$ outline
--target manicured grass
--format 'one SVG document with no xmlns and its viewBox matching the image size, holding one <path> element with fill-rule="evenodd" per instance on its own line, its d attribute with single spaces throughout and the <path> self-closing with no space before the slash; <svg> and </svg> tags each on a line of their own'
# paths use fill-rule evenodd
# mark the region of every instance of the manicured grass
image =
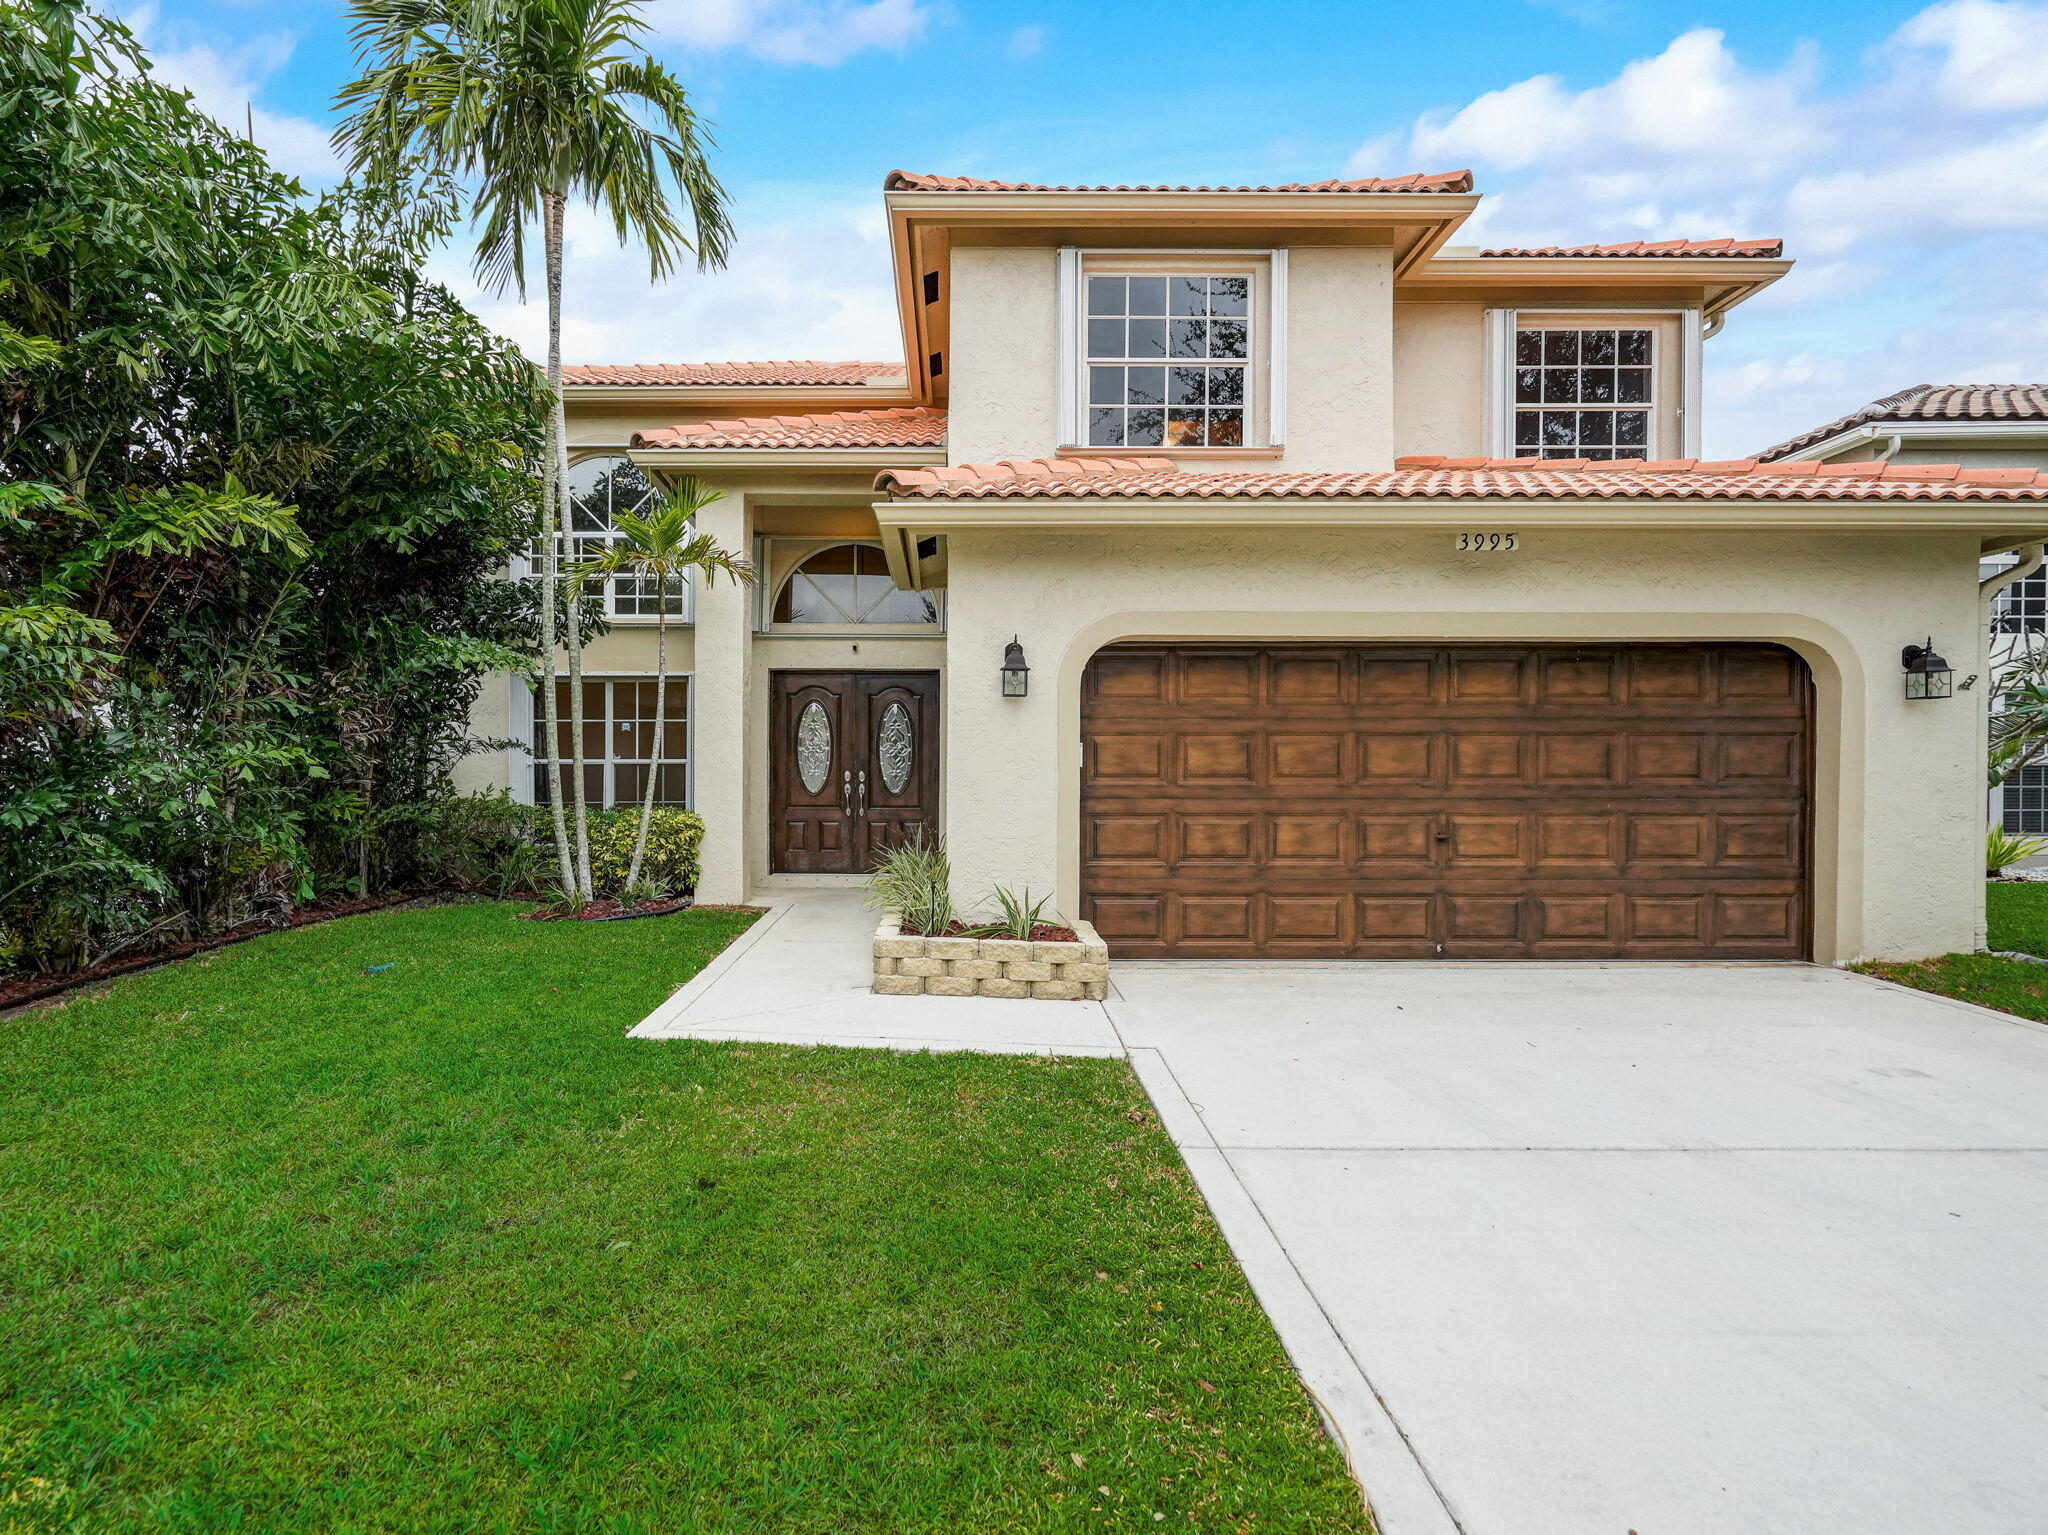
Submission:
<svg viewBox="0 0 2048 1535">
<path fill-rule="evenodd" d="M 746 915 L 713 912 L 596 927 L 526 923 L 484 904 L 346 918 L 115 983 L 100 996 L 0 1021 L 0 1530 L 239 1532 L 892 1532 L 1089 1530 L 1364 1531 L 1367 1517 L 1263 1318 L 1125 1064 L 627 1040 L 622 1031 L 745 926 Z"/>
<path fill-rule="evenodd" d="M 1995 950 L 2014 950 L 2048 957 L 2048 882 L 2000 882 L 1986 885 L 1988 947 Z"/>
<path fill-rule="evenodd" d="M 1956 953 L 1909 963 L 1875 962 L 1857 966 L 1863 973 L 2032 1019 L 2048 1021 L 2048 967 L 1986 955 Z M 2048 882 L 2046 883 L 1986 883 L 1988 947 L 1994 950 L 2011 950 L 2048 956 Z"/>
</svg>

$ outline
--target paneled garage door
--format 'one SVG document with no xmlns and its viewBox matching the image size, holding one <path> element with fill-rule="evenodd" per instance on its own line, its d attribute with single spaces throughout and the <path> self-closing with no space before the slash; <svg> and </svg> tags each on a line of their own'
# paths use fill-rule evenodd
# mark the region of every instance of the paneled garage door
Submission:
<svg viewBox="0 0 2048 1535">
<path fill-rule="evenodd" d="M 1803 661 L 1772 645 L 1564 646 L 1132 645 L 1110 647 L 1093 658 L 1083 686 L 1083 909 L 1117 955 L 1132 957 L 1799 959 L 1807 956 L 1810 685 Z"/>
</svg>

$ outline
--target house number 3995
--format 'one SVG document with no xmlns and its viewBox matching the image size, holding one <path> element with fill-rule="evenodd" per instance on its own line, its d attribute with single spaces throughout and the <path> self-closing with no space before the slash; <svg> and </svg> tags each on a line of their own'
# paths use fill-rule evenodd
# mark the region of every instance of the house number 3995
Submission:
<svg viewBox="0 0 2048 1535">
<path fill-rule="evenodd" d="M 1458 533 L 1456 547 L 1459 552 L 1508 552 L 1517 549 L 1517 535 L 1512 532 L 1478 532 L 1468 531 Z"/>
</svg>

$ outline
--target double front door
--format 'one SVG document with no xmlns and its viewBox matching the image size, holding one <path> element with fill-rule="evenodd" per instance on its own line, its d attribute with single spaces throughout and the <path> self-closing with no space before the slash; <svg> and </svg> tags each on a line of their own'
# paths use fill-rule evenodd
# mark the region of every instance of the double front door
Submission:
<svg viewBox="0 0 2048 1535">
<path fill-rule="evenodd" d="M 778 873 L 865 873 L 879 852 L 936 822 L 938 715 L 938 675 L 931 672 L 775 672 L 771 682 L 771 868 Z"/>
</svg>

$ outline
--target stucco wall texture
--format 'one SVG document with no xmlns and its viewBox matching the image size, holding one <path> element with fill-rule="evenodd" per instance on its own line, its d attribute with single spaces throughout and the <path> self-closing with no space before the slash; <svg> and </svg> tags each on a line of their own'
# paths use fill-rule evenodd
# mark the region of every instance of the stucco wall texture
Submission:
<svg viewBox="0 0 2048 1535">
<path fill-rule="evenodd" d="M 1967 535 L 1849 539 L 1751 533 L 1525 533 L 1511 556 L 1457 555 L 1450 532 L 1277 530 L 1181 534 L 954 534 L 944 777 L 949 804 L 989 808 L 949 818 L 948 833 L 959 889 L 970 898 L 994 883 L 1055 889 L 1063 910 L 1078 911 L 1079 685 L 1089 657 L 1105 643 L 1140 638 L 1763 640 L 1785 643 L 1808 659 L 1816 684 L 1815 958 L 1916 957 L 1974 945 L 1981 901 L 1980 779 L 1975 692 L 1910 705 L 1903 697 L 1899 647 L 1929 635 L 1952 656 L 1974 655 L 1976 542 Z M 996 665 L 1012 632 L 1020 634 L 1033 668 L 1032 695 L 1019 701 L 998 696 Z"/>
</svg>

